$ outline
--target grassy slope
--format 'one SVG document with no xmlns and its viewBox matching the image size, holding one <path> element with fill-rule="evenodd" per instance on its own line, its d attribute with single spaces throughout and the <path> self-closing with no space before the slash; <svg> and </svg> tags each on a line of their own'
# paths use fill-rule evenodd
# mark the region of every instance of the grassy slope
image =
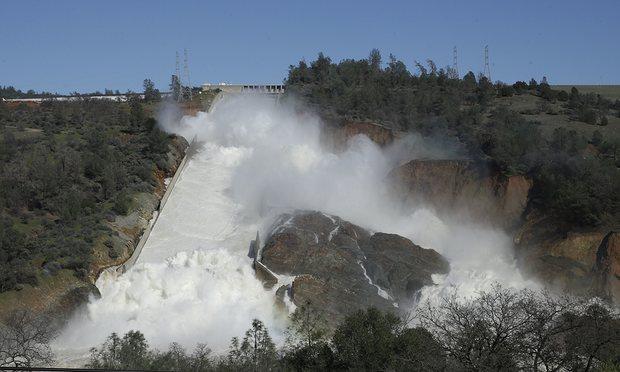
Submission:
<svg viewBox="0 0 620 372">
<path fill-rule="evenodd" d="M 572 119 L 565 113 L 566 109 L 562 106 L 566 104 L 562 102 L 551 103 L 530 94 L 525 94 L 509 97 L 495 99 L 494 106 L 504 105 L 513 110 L 520 113 L 530 120 L 540 122 L 540 128 L 542 132 L 547 138 L 557 127 L 564 127 L 569 130 L 573 130 L 589 139 L 594 131 L 598 130 L 606 138 L 620 138 L 620 119 L 615 115 L 611 114 L 607 116 L 609 124 L 606 126 L 592 125 Z"/>
<path fill-rule="evenodd" d="M 613 100 L 620 99 L 620 85 L 552 85 L 552 89 L 563 90 L 569 93 L 573 86 L 577 88 L 580 93 L 595 93 L 599 94 L 604 97 Z"/>
</svg>

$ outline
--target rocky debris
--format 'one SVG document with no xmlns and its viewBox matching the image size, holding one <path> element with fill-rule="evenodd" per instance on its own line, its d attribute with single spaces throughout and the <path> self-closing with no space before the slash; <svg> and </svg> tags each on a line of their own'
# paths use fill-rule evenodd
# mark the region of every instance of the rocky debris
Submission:
<svg viewBox="0 0 620 372">
<path fill-rule="evenodd" d="M 480 164 L 470 160 L 413 160 L 393 170 L 388 177 L 394 188 L 395 195 L 400 198 L 406 206 L 428 205 L 434 208 L 438 213 L 455 217 L 462 217 L 504 228 L 511 229 L 519 225 L 528 202 L 528 195 L 532 185 L 532 181 L 522 176 L 506 177 L 489 169 L 486 164 Z"/>
<path fill-rule="evenodd" d="M 448 273 L 449 266 L 446 260 L 435 251 L 419 247 L 407 239 L 397 235 L 380 233 L 372 234 L 360 227 L 336 217 L 318 212 L 301 211 L 280 216 L 269 235 L 261 252 L 260 262 L 277 275 L 290 275 L 296 277 L 290 286 L 278 288 L 277 295 L 282 303 L 286 294 L 296 306 L 310 301 L 313 306 L 325 312 L 330 322 L 334 324 L 350 312 L 372 306 L 385 310 L 408 309 L 417 291 L 426 285 L 432 285 L 431 273 Z"/>
</svg>

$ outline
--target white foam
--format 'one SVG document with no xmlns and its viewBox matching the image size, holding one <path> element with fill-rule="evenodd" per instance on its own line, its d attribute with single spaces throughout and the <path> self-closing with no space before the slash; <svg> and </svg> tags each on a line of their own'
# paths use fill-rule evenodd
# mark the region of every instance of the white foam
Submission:
<svg viewBox="0 0 620 372">
<path fill-rule="evenodd" d="M 123 333 L 134 328 L 142 331 L 150 342 L 161 349 L 174 340 L 189 348 L 199 342 L 205 342 L 216 351 L 225 350 L 232 336 L 242 336 L 253 318 L 259 318 L 266 323 L 277 342 L 281 340 L 286 322 L 274 306 L 274 290 L 265 290 L 253 274 L 247 254 L 249 244 L 259 229 L 263 237 L 278 211 L 297 209 L 320 210 L 374 231 L 398 233 L 425 247 L 436 249 L 449 259 L 452 269 L 447 276 L 434 276 L 438 286 L 423 288 L 421 299 L 432 299 L 454 287 L 467 294 L 487 287 L 494 281 L 516 286 L 529 285 L 516 270 L 512 256 L 510 239 L 504 233 L 480 227 L 451 224 L 441 220 L 429 210 L 404 211 L 391 198 L 383 180 L 393 167 L 417 155 L 416 149 L 402 144 L 383 150 L 363 136 L 354 137 L 347 152 L 337 155 L 324 151 L 320 143 L 320 123 L 314 116 L 298 114 L 295 110 L 255 98 L 239 97 L 220 100 L 213 112 L 185 118 L 179 123 L 167 123 L 167 129 L 191 138 L 195 135 L 206 143 L 190 161 L 170 197 L 136 265 L 121 277 L 102 276 L 97 284 L 103 294 L 101 299 L 91 301 L 85 314 L 75 319 L 56 342 L 55 349 L 62 355 L 83 355 L 89 347 L 99 344 L 111 332 Z M 379 295 L 390 296 L 377 287 Z"/>
</svg>

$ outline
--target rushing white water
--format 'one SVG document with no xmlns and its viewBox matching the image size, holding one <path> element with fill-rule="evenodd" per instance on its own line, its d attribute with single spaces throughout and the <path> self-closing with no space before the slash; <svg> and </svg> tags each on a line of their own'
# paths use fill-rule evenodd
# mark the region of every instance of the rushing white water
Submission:
<svg viewBox="0 0 620 372">
<path fill-rule="evenodd" d="M 436 276 L 437 285 L 423 289 L 422 300 L 435 298 L 443 292 L 456 288 L 460 294 L 472 294 L 495 281 L 517 287 L 531 285 L 519 275 L 510 252 L 510 238 L 502 232 L 474 225 L 452 224 L 439 218 L 428 209 L 404 210 L 392 202 L 383 180 L 393 166 L 418 156 L 443 156 L 416 137 L 407 138 L 384 151 L 362 135 L 354 138 L 345 152 L 336 155 L 323 149 L 320 140 L 320 123 L 316 118 L 266 99 L 241 96 L 221 100 L 212 112 L 184 118 L 180 123 L 166 123 L 166 130 L 203 141 L 202 147 L 189 162 L 159 219 L 136 265 L 121 277 L 102 276 L 97 283 L 102 295 L 101 299 L 91 301 L 85 313 L 73 320 L 55 344 L 60 354 L 84 355 L 88 347 L 99 344 L 112 332 L 123 333 L 134 328 L 142 331 L 150 342 L 160 348 L 175 340 L 190 348 L 198 342 L 205 342 L 216 351 L 224 351 L 233 336 L 241 336 L 253 318 L 260 318 L 268 325 L 276 341 L 281 341 L 287 318 L 273 306 L 274 293 L 263 288 L 254 277 L 247 254 L 249 243 L 259 229 L 264 234 L 278 212 L 293 209 L 313 209 L 336 215 L 374 231 L 398 233 L 425 247 L 436 249 L 450 260 L 452 270 L 447 276 Z"/>
</svg>

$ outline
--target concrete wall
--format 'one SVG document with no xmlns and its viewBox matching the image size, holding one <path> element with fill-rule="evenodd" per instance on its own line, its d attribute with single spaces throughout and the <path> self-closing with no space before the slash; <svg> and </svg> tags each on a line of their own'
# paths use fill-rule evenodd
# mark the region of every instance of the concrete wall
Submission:
<svg viewBox="0 0 620 372">
<path fill-rule="evenodd" d="M 218 89 L 226 93 L 245 93 L 247 92 L 252 93 L 275 94 L 280 94 L 284 93 L 285 89 L 284 85 L 280 84 L 202 84 L 202 90 L 205 91 L 216 90 Z"/>
<path fill-rule="evenodd" d="M 144 231 L 130 258 L 122 264 L 117 266 L 112 267 L 106 270 L 114 271 L 118 274 L 123 274 L 133 266 L 137 261 L 141 252 L 149 237 L 152 230 L 155 226 L 160 215 L 176 184 L 187 164 L 189 158 L 196 147 L 196 138 L 194 137 L 186 151 L 185 155 L 178 167 L 167 188 L 161 200 L 157 212 Z"/>
</svg>

